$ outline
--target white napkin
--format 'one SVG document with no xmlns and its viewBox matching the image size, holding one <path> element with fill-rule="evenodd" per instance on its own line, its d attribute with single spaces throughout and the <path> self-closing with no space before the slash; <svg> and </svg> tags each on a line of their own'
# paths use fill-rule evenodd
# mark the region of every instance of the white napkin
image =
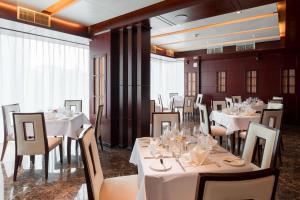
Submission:
<svg viewBox="0 0 300 200">
<path fill-rule="evenodd" d="M 201 165 L 204 164 L 204 163 L 208 157 L 209 153 L 209 152 L 201 148 L 200 145 L 196 145 L 190 152 L 189 154 L 190 160 L 190 161 Z"/>
</svg>

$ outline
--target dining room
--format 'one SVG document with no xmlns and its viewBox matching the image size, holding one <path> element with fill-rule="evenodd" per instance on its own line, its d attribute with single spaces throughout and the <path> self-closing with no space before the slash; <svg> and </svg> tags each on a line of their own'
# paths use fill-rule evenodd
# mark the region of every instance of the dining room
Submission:
<svg viewBox="0 0 300 200">
<path fill-rule="evenodd" d="M 0 165 L 0 199 L 33 199 L 168 200 L 285 199 L 300 199 L 300 114 L 300 89 L 299 85 L 300 33 L 300 0 L 145 0 L 103 1 L 91 0 L 0 0 Z"/>
</svg>

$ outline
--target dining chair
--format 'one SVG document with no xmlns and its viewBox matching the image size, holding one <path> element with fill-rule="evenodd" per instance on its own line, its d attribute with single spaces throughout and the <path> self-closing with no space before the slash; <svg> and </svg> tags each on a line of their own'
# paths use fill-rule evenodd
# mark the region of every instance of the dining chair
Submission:
<svg viewBox="0 0 300 200">
<path fill-rule="evenodd" d="M 279 101 L 283 102 L 283 97 L 275 96 L 274 97 L 273 95 L 272 100 L 281 100 Z"/>
<path fill-rule="evenodd" d="M 73 111 L 77 113 L 82 112 L 82 100 L 65 100 L 65 103 L 64 103 L 66 110 L 71 111 Z"/>
<path fill-rule="evenodd" d="M 169 99 L 174 98 L 172 97 L 178 96 L 178 93 L 169 93 Z"/>
<path fill-rule="evenodd" d="M 248 172 L 236 173 L 200 173 L 198 177 L 198 183 L 196 195 L 196 200 L 215 200 L 234 199 L 238 200 L 243 199 L 255 199 L 274 200 L 275 198 L 279 175 L 279 169 L 263 169 L 265 170 L 252 171 Z"/>
<path fill-rule="evenodd" d="M 91 127 L 83 130 L 79 137 L 79 142 L 82 154 L 82 159 L 84 166 L 84 170 L 85 176 L 88 195 L 88 200 L 121 200 L 131 200 L 136 199 L 136 195 L 138 190 L 138 179 L 137 175 L 123 176 L 105 179 L 104 178 L 99 157 L 99 154 L 96 141 L 94 135 L 94 129 Z"/>
<path fill-rule="evenodd" d="M 185 96 L 184 98 L 183 113 L 183 120 L 184 122 L 186 118 L 185 118 L 187 114 L 188 120 L 191 115 L 193 119 L 194 117 L 194 107 L 195 97 L 193 96 Z"/>
<path fill-rule="evenodd" d="M 207 135 L 209 134 L 214 137 L 219 137 L 220 146 L 221 144 L 222 146 L 223 136 L 227 136 L 226 131 L 227 133 L 227 129 L 224 127 L 220 125 L 210 125 L 208 113 L 207 108 L 207 106 L 203 104 L 201 104 L 197 107 L 199 108 L 200 120 L 200 129 L 203 134 Z"/>
<path fill-rule="evenodd" d="M 77 113 L 82 112 L 82 100 L 65 100 L 64 105 L 65 105 L 65 109 L 69 111 L 75 111 Z M 67 156 L 68 164 L 72 163 L 71 162 L 71 152 L 72 140 L 75 140 L 76 142 L 76 147 L 75 145 L 76 152 L 78 151 L 78 147 L 79 145 L 78 140 L 70 137 L 67 137 Z M 82 130 L 77 131 L 79 132 Z"/>
<path fill-rule="evenodd" d="M 95 137 L 96 141 L 100 140 L 99 141 L 101 147 L 102 152 L 103 150 L 102 136 L 100 127 L 101 125 L 103 113 L 103 109 L 104 107 L 103 105 L 99 105 L 98 108 L 97 116 L 96 120 L 95 131 Z"/>
<path fill-rule="evenodd" d="M 150 100 L 150 124 L 152 124 L 152 113 L 156 112 L 155 111 L 155 100 Z"/>
<path fill-rule="evenodd" d="M 14 141 L 15 139 L 14 134 L 13 119 L 12 114 L 16 112 L 20 112 L 20 108 L 19 104 L 12 104 L 10 105 L 3 105 L 2 108 L 3 125 L 4 129 L 3 146 L 2 145 L 1 161 L 2 161 L 4 157 L 7 145 L 9 141 Z"/>
<path fill-rule="evenodd" d="M 242 103 L 242 97 L 240 96 L 232 96 L 233 103 Z"/>
<path fill-rule="evenodd" d="M 256 155 L 257 147 L 258 149 L 259 141 L 261 140 L 265 141 L 264 151 L 262 157 L 261 165 L 260 168 L 262 169 L 271 168 L 275 167 L 276 163 L 276 157 L 278 148 L 278 144 L 280 132 L 280 130 L 272 128 L 269 127 L 255 122 L 251 122 L 247 131 L 246 139 L 244 149 L 242 156 L 242 159 L 247 163 L 249 163 L 253 161 Z"/>
<path fill-rule="evenodd" d="M 161 108 L 161 112 L 170 112 L 170 109 L 166 107 L 163 106 L 163 102 L 162 97 L 161 95 L 158 95 L 158 101 Z"/>
<path fill-rule="evenodd" d="M 234 103 L 232 98 L 226 97 L 225 98 L 226 104 L 226 108 L 230 108 L 234 106 L 233 105 Z"/>
<path fill-rule="evenodd" d="M 283 111 L 282 109 L 263 109 L 260 121 L 260 123 L 266 126 L 271 128 L 275 128 L 280 130 L 281 128 L 282 121 Z M 239 133 L 238 144 L 238 150 L 240 153 L 241 145 L 241 140 L 245 141 L 247 135 L 247 131 L 242 131 Z M 259 145 L 258 148 L 258 159 L 260 162 L 261 156 L 261 145 Z M 281 159 L 281 145 L 279 145 L 279 152 L 278 150 L 280 161 Z"/>
<path fill-rule="evenodd" d="M 195 108 L 198 109 L 198 104 L 199 106 L 202 102 L 203 98 L 203 94 L 197 94 L 197 97 L 195 103 Z"/>
<path fill-rule="evenodd" d="M 48 179 L 48 170 L 49 152 L 59 146 L 60 155 L 60 159 L 61 165 L 63 161 L 62 148 L 62 137 L 47 137 L 45 122 L 44 113 L 13 113 L 14 128 L 15 140 L 15 156 L 14 175 L 13 180 L 16 181 L 18 167 L 22 161 L 23 155 L 30 155 L 34 165 L 34 155 L 44 155 L 45 159 L 45 178 Z"/>
<path fill-rule="evenodd" d="M 163 132 L 168 126 L 171 131 L 171 129 L 175 124 L 175 122 L 178 126 L 180 122 L 180 116 L 179 112 L 156 112 L 152 113 L 152 130 L 151 135 L 154 137 L 160 137 L 163 133 Z"/>
<path fill-rule="evenodd" d="M 226 101 L 216 101 L 212 100 L 211 103 L 212 110 L 217 111 L 222 111 L 225 107 L 226 109 Z"/>
<path fill-rule="evenodd" d="M 284 107 L 282 103 L 278 102 L 275 102 L 271 100 L 272 101 L 269 101 L 267 105 L 267 109 L 283 109 L 283 107 Z"/>
</svg>

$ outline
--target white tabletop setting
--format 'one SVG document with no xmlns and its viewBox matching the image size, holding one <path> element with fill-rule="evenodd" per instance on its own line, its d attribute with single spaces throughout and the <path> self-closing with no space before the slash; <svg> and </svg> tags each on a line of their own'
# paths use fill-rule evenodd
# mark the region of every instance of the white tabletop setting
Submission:
<svg viewBox="0 0 300 200">
<path fill-rule="evenodd" d="M 171 98 L 170 99 L 169 105 L 172 105 L 173 101 L 174 98 L 174 105 L 173 103 L 174 108 L 182 108 L 184 103 L 184 97 L 182 96 L 176 95 L 178 96 L 175 96 Z"/>
<path fill-rule="evenodd" d="M 46 112 L 45 113 L 45 120 L 47 132 L 48 137 L 49 136 L 65 136 L 70 137 L 76 139 L 78 138 L 78 132 L 84 124 L 90 124 L 89 120 L 85 114 L 81 112 L 67 111 L 63 109 L 56 109 L 58 110 L 53 110 Z"/>
<path fill-rule="evenodd" d="M 210 115 L 210 121 L 214 121 L 214 122 L 227 128 L 227 132 L 225 133 L 228 135 L 232 134 L 237 131 L 243 130 L 247 130 L 250 122 L 260 122 L 261 114 L 257 113 L 257 111 L 253 109 L 249 106 L 241 107 L 243 106 L 237 106 L 230 108 L 226 108 L 221 111 L 212 111 Z"/>
<path fill-rule="evenodd" d="M 194 200 L 195 198 L 199 173 L 216 172 L 224 173 L 227 172 L 241 172 L 252 171 L 258 169 L 255 165 L 248 163 L 232 154 L 217 144 L 217 141 L 210 136 L 205 136 L 202 134 L 192 134 L 198 136 L 196 137 L 180 132 L 169 131 L 160 138 L 137 138 L 131 155 L 130 162 L 137 166 L 138 170 L 138 176 L 139 190 L 136 199 L 139 200 Z"/>
</svg>

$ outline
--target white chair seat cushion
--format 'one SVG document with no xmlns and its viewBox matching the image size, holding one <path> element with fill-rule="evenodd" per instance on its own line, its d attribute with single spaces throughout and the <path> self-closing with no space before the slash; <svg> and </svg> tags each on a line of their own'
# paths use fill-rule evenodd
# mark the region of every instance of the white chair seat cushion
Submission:
<svg viewBox="0 0 300 200">
<path fill-rule="evenodd" d="M 246 139 L 247 132 L 245 131 L 241 131 L 239 134 L 239 135 L 242 139 Z"/>
<path fill-rule="evenodd" d="M 100 196 L 100 200 L 134 200 L 136 199 L 136 195 L 138 191 L 138 179 L 137 175 L 132 175 L 128 176 L 123 176 L 105 179 L 101 187 L 99 198 Z"/>
<path fill-rule="evenodd" d="M 212 136 L 226 136 L 226 133 L 227 129 L 225 127 L 221 126 L 211 126 L 211 132 Z"/>
<path fill-rule="evenodd" d="M 62 137 L 48 137 L 48 143 L 49 151 L 53 149 L 57 146 L 62 143 Z"/>
</svg>

